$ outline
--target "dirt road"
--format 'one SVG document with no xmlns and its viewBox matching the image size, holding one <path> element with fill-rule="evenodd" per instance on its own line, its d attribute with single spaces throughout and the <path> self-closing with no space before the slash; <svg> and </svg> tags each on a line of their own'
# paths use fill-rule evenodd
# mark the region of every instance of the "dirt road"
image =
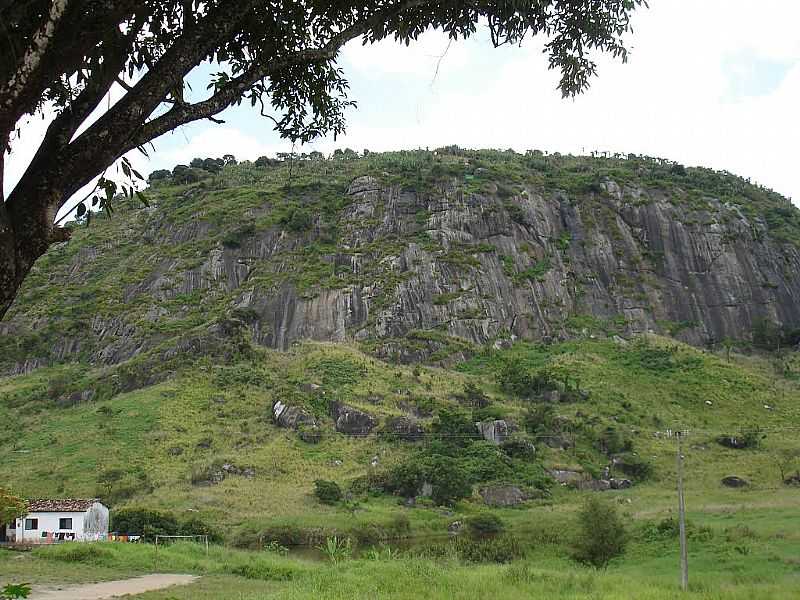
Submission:
<svg viewBox="0 0 800 600">
<path fill-rule="evenodd" d="M 131 594 L 137 594 L 178 585 L 186 585 L 200 578 L 198 576 L 177 574 L 152 574 L 128 579 L 89 584 L 65 586 L 59 588 L 47 587 L 35 588 L 29 600 L 103 600 Z"/>
</svg>

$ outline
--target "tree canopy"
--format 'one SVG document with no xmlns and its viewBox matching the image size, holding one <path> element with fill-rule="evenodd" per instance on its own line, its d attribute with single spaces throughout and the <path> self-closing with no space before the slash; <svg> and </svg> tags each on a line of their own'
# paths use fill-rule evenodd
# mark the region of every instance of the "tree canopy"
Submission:
<svg viewBox="0 0 800 600">
<path fill-rule="evenodd" d="M 54 226 L 55 215 L 76 192 L 99 177 L 100 193 L 85 202 L 108 210 L 121 187 L 101 176 L 104 171 L 129 152 L 182 125 L 200 119 L 211 119 L 230 105 L 245 102 L 274 123 L 279 136 L 300 142 L 345 131 L 345 111 L 355 103 L 348 96 L 348 82 L 336 59 L 341 46 L 353 39 L 369 45 L 389 37 L 407 45 L 428 29 L 438 29 L 456 41 L 473 35 L 479 27 L 487 27 L 494 46 L 521 43 L 527 36 L 546 35 L 544 49 L 550 68 L 561 71 L 559 87 L 565 97 L 582 92 L 596 73 L 595 52 L 605 52 L 625 61 L 627 54 L 623 38 L 630 29 L 630 14 L 646 0 L 358 0 L 25 0 L 0 0 L 0 21 L 4 25 L 0 43 L 0 191 L 2 195 L 3 159 L 19 141 L 21 118 L 41 112 L 51 120 L 37 153 L 7 199 L 0 196 L 0 317 L 4 314 L 33 263 L 53 242 L 66 239 L 69 233 Z M 207 96 L 192 102 L 185 97 L 189 73 L 204 62 L 219 66 L 209 78 Z M 99 108 L 113 87 L 123 97 L 103 111 Z M 123 157 L 122 170 L 130 178 L 140 177 Z M 133 195 L 132 184 L 121 190 Z M 82 203 L 77 212 L 88 210 Z"/>
</svg>

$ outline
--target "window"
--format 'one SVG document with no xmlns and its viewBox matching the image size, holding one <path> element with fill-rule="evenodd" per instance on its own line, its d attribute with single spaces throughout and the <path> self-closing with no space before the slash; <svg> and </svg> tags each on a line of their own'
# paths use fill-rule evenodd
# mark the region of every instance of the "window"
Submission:
<svg viewBox="0 0 800 600">
<path fill-rule="evenodd" d="M 25 520 L 25 525 L 24 529 L 27 530 L 37 530 L 38 528 L 38 519 L 36 518 L 28 518 L 26 519 Z"/>
<path fill-rule="evenodd" d="M 59 521 L 59 529 L 62 530 L 71 530 L 72 528 L 72 518 L 60 518 Z"/>
</svg>

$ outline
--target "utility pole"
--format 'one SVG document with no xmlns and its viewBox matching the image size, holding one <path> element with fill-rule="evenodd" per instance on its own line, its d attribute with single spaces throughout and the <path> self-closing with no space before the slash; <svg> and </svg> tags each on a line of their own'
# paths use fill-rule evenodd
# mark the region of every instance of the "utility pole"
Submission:
<svg viewBox="0 0 800 600">
<path fill-rule="evenodd" d="M 677 468 L 677 484 L 679 516 L 680 558 L 681 562 L 681 588 L 684 592 L 688 590 L 688 562 L 686 533 L 685 514 L 685 507 L 683 481 L 683 460 L 681 438 L 688 432 L 676 431 L 677 445 L 677 452 L 676 456 Z"/>
</svg>

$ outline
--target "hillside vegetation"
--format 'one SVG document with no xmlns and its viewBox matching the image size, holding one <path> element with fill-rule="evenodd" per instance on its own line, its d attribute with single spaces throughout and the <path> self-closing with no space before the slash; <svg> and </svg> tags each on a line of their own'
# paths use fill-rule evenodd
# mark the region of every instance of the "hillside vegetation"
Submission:
<svg viewBox="0 0 800 600">
<path fill-rule="evenodd" d="M 684 431 L 687 497 L 696 553 L 706 575 L 697 597 L 774 597 L 797 577 L 798 517 L 800 390 L 794 344 L 800 313 L 791 300 L 800 233 L 798 213 L 785 198 L 728 174 L 639 157 L 589 158 L 450 149 L 237 164 L 202 161 L 151 177 L 149 209 L 120 198 L 113 214 L 75 225 L 72 239 L 42 257 L 0 329 L 0 459 L 14 492 L 26 496 L 100 496 L 118 515 L 145 508 L 246 550 L 324 544 L 329 537 L 349 538 L 361 549 L 402 539 L 412 554 L 370 562 L 365 556 L 337 568 L 338 590 L 327 589 L 328 572 L 272 554 L 276 564 L 210 566 L 178 557 L 163 567 L 213 574 L 211 586 L 239 585 L 245 598 L 252 580 L 276 582 L 276 597 L 356 597 L 355 588 L 403 595 L 387 583 L 412 568 L 433 587 L 427 597 L 474 597 L 474 589 L 496 589 L 500 597 L 551 588 L 567 599 L 617 593 L 638 576 L 643 598 L 670 598 L 674 559 L 675 431 Z M 578 506 L 591 494 L 612 500 L 632 532 L 632 545 L 610 574 L 569 573 Z M 632 219 L 655 220 L 670 206 L 685 217 L 679 233 L 713 248 L 720 273 L 677 266 L 682 256 L 656 255 L 652 241 Z M 102 567 L 106 576 L 144 570 L 143 559 L 103 549 L 101 556 L 60 557 L 37 551 L 22 568 L 0 555 L 0 568 L 14 575 L 75 559 Z M 443 549 L 443 538 L 490 513 L 500 517 L 502 550 Z M 685 309 L 673 274 L 700 290 L 713 274 L 714 290 Z M 781 256 L 768 281 L 744 282 L 738 278 Z M 503 562 L 525 555 L 527 562 L 467 569 L 463 562 Z M 711 306 L 715 296 L 739 298 L 728 306 Z M 730 475 L 745 480 L 743 488 L 722 485 Z M 682 310 L 696 311 L 697 320 L 681 320 Z M 726 580 L 726 569 L 740 573 L 737 582 Z M 729 328 L 743 315 L 737 336 Z"/>
</svg>

